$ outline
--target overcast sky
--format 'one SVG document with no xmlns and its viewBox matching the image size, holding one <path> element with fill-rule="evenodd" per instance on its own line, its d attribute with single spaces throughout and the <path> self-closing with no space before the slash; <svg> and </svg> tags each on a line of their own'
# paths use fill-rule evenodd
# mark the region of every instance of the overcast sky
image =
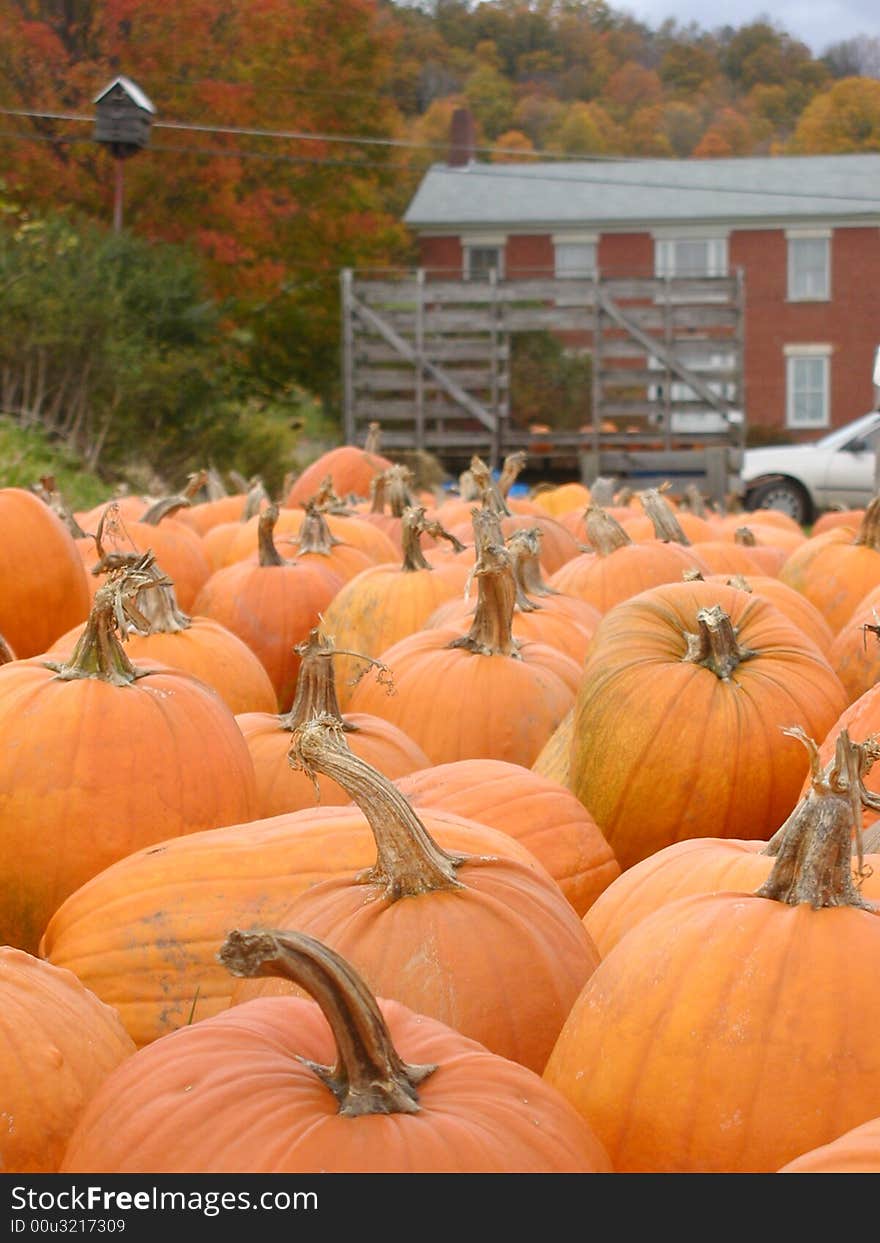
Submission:
<svg viewBox="0 0 880 1243">
<path fill-rule="evenodd" d="M 772 4 L 761 4 L 759 0 L 727 0 L 719 6 L 706 5 L 705 0 L 622 0 L 619 4 L 612 3 L 611 8 L 616 11 L 629 13 L 653 29 L 657 28 L 666 20 L 672 18 L 682 27 L 694 21 L 701 29 L 711 31 L 725 24 L 738 28 L 760 18 L 769 19 L 774 26 L 807 45 L 815 56 L 820 56 L 830 45 L 861 35 L 880 37 L 880 0 L 773 0 Z"/>
</svg>

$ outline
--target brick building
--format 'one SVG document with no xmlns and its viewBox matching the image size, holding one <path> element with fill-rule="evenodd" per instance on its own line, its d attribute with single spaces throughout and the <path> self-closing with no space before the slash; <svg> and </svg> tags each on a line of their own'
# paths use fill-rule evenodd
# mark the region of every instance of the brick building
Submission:
<svg viewBox="0 0 880 1243">
<path fill-rule="evenodd" d="M 703 160 L 635 160 L 484 164 L 456 157 L 428 169 L 403 218 L 416 236 L 425 276 L 474 281 L 493 270 L 501 281 L 537 277 L 704 277 L 741 275 L 743 294 L 742 379 L 743 403 L 752 438 L 810 439 L 875 407 L 879 395 L 872 382 L 872 362 L 880 337 L 880 153 Z"/>
</svg>

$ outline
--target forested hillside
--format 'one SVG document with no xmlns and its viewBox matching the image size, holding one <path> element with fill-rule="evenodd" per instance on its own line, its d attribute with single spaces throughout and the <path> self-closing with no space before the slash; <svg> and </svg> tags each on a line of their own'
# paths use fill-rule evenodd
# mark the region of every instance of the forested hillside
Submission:
<svg viewBox="0 0 880 1243">
<path fill-rule="evenodd" d="M 317 402 L 331 423 L 338 416 L 339 269 L 407 265 L 415 258 L 400 217 L 428 163 L 445 157 L 452 110 L 466 104 L 475 118 L 481 160 L 633 156 L 706 159 L 751 154 L 880 150 L 880 39 L 869 37 L 832 46 L 820 57 L 769 21 L 707 29 L 666 22 L 654 30 L 599 0 L 449 0 L 407 5 L 374 0 L 191 0 L 166 5 L 155 0 L 8 0 L 0 9 L 0 266 L 0 399 L 3 413 L 40 422 L 97 464 L 123 461 L 132 427 L 140 428 L 142 453 L 182 470 L 195 450 L 190 428 L 211 426 L 220 445 L 244 454 L 257 408 L 263 429 L 283 429 L 279 455 Z M 113 215 L 114 160 L 93 137 L 94 97 L 120 72 L 139 84 L 156 108 L 149 146 L 124 167 L 124 238 L 107 241 Z"/>
</svg>

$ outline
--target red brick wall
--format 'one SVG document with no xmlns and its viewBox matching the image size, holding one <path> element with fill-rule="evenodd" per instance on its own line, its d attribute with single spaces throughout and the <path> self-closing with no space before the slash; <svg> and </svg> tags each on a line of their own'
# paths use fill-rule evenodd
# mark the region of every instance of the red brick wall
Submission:
<svg viewBox="0 0 880 1243">
<path fill-rule="evenodd" d="M 615 278 L 625 276 L 644 277 L 654 277 L 654 256 L 653 239 L 649 233 L 622 233 L 620 234 L 604 234 L 599 239 L 597 260 L 600 273 L 604 276 Z"/>
<path fill-rule="evenodd" d="M 461 277 L 463 265 L 463 249 L 458 237 L 428 237 L 419 239 L 420 263 L 430 274 L 432 269 L 439 269 L 435 274 L 451 277 Z"/>
<path fill-rule="evenodd" d="M 872 362 L 875 347 L 880 343 L 880 228 L 844 228 L 833 231 L 831 245 L 831 300 L 827 302 L 788 302 L 787 297 L 787 245 L 784 230 L 732 232 L 728 248 L 731 271 L 739 267 L 744 271 L 746 298 L 744 357 L 745 367 L 745 405 L 750 425 L 784 429 L 786 396 L 784 345 L 828 343 L 832 346 L 830 412 L 832 426 L 840 425 L 868 411 L 873 406 Z M 803 439 L 814 439 L 822 432 L 794 434 Z"/>
</svg>

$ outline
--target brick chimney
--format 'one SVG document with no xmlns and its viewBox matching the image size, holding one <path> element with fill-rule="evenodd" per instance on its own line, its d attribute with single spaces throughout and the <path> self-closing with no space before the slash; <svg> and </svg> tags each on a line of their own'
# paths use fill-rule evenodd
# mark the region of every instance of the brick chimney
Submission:
<svg viewBox="0 0 880 1243">
<path fill-rule="evenodd" d="M 450 167 L 457 167 L 466 166 L 474 160 L 475 146 L 475 129 L 473 117 L 469 109 L 459 106 L 452 114 L 450 129 L 450 142 L 447 162 Z"/>
</svg>

